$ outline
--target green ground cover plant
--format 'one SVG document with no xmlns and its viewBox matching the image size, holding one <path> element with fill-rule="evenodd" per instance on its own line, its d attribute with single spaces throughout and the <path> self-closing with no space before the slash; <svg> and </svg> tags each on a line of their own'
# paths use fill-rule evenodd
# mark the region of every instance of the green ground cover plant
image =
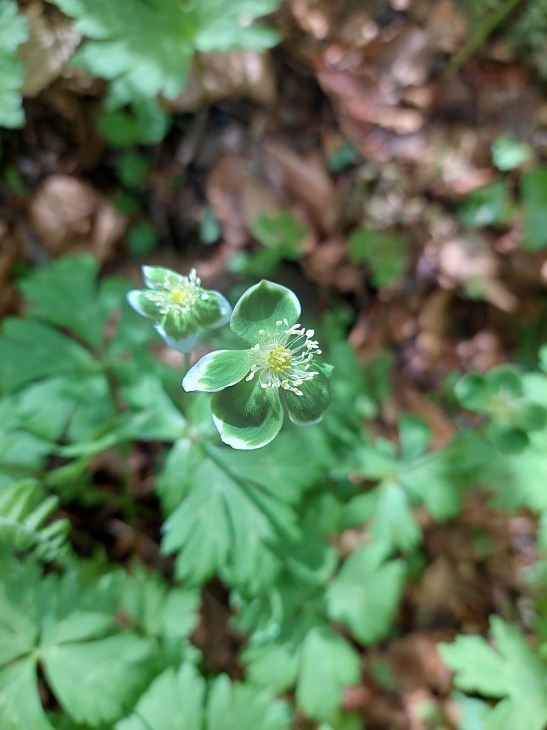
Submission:
<svg viewBox="0 0 547 730">
<path fill-rule="evenodd" d="M 335 328 L 321 328 L 333 372 L 329 379 L 319 375 L 284 383 L 286 358 L 293 358 L 285 337 L 278 338 L 279 323 L 301 318 L 297 295 L 279 284 L 263 282 L 252 287 L 235 304 L 230 331 L 212 332 L 219 345 L 244 336 L 251 350 L 220 349 L 196 363 L 183 379 L 187 389 L 214 393 L 184 393 L 179 369 L 159 364 L 149 347 L 159 342 L 153 321 L 164 322 L 165 314 L 153 293 L 167 296 L 183 338 L 194 321 L 183 292 L 196 294 L 192 307 L 200 307 L 201 287 L 191 278 L 163 269 L 145 269 L 145 279 L 160 289 L 134 290 L 122 279 L 99 279 L 97 263 L 88 256 L 67 258 L 34 272 L 20 282 L 27 304 L 25 316 L 6 320 L 0 337 L 0 391 L 2 396 L 0 723 L 7 728 L 289 728 L 296 722 L 295 711 L 336 730 L 360 727 L 358 719 L 342 711 L 342 690 L 360 682 L 361 667 L 357 647 L 373 646 L 397 631 L 398 612 L 423 535 L 414 511 L 419 505 L 431 519 L 441 523 L 457 516 L 466 490 L 478 485 L 491 492 L 495 504 L 508 511 L 525 505 L 547 524 L 543 461 L 547 378 L 541 369 L 500 368 L 457 380 L 454 392 L 464 408 L 482 414 L 485 425 L 462 429 L 447 447 L 431 450 L 429 430 L 416 416 L 401 416 L 398 445 L 364 432 L 355 405 L 367 392 L 366 377 L 345 342 L 338 340 Z M 119 512 L 137 530 L 145 517 L 126 484 L 118 495 L 90 483 L 87 468 L 91 459 L 115 449 L 124 459 L 135 443 L 155 443 L 159 449 L 154 487 L 160 505 L 159 521 L 164 556 L 174 556 L 172 576 L 168 580 L 134 562 L 126 570 L 107 561 L 96 544 L 87 558 L 73 550 L 69 522 L 60 513 L 63 505 L 78 503 L 84 509 L 103 500 L 116 501 Z M 487 730 L 513 729 L 517 717 L 530 717 L 530 727 L 543 728 L 546 710 L 542 687 L 547 669 L 517 628 L 494 617 L 492 626 L 499 655 L 480 637 L 460 637 L 440 650 L 447 664 L 456 672 L 456 686 L 501 701 L 481 710 Z M 312 409 L 316 424 L 304 428 L 282 419 L 263 439 L 264 422 L 252 427 L 261 435 L 227 440 L 214 403 L 212 419 L 208 402 L 223 392 L 229 405 L 231 389 L 251 372 L 250 384 L 258 393 L 288 394 Z M 245 681 L 210 674 L 192 640 L 206 583 L 216 576 L 229 591 L 232 629 L 243 642 L 238 661 L 244 670 Z M 348 528 L 361 535 L 350 552 L 342 556 L 335 543 Z M 213 293 L 216 323 L 227 298 Z M 305 385 L 320 377 L 320 388 L 305 395 Z M 327 408 L 321 391 L 330 381 L 331 401 Z M 528 703 L 530 686 L 537 687 L 533 713 Z M 233 397 L 233 409 L 243 407 L 238 393 Z M 304 344 L 314 335 L 296 332 Z"/>
<path fill-rule="evenodd" d="M 322 47 L 322 14 L 267 17 L 282 6 L 279 0 L 44 0 L 44 6 L 82 36 L 68 67 L 86 72 L 80 92 L 102 138 L 93 152 L 105 162 L 97 173 L 55 154 L 35 170 L 18 146 L 41 150 L 36 132 L 1 139 L 7 162 L 0 174 L 1 235 L 29 247 L 11 271 L 20 298 L 8 301 L 0 328 L 0 730 L 363 730 L 362 712 L 371 685 L 393 699 L 398 679 L 383 658 L 409 631 L 432 633 L 438 674 L 450 669 L 452 675 L 416 713 L 427 730 L 545 730 L 547 726 L 547 353 L 541 293 L 519 322 L 507 320 L 504 345 L 482 369 L 469 353 L 448 359 L 422 390 L 452 427 L 444 439 L 411 401 L 395 397 L 405 355 L 434 332 L 443 347 L 460 327 L 474 347 L 475 322 L 465 322 L 471 299 L 489 328 L 529 286 L 544 287 L 547 240 L 547 167 L 537 142 L 509 131 L 481 150 L 480 161 L 454 155 L 472 182 L 469 188 L 443 174 L 441 142 L 423 157 L 440 165 L 437 178 L 413 197 L 415 158 L 372 160 L 375 144 L 404 143 L 435 94 L 398 76 L 385 83 L 393 54 L 407 52 L 397 33 L 403 16 L 419 46 L 426 22 L 388 4 L 369 4 L 378 37 L 366 54 L 380 53 L 382 71 L 364 69 L 382 113 L 367 119 L 368 103 L 347 106 L 335 95 L 309 115 L 322 120 L 292 152 L 263 170 L 231 147 L 255 100 L 206 112 L 188 132 L 185 116 L 168 111 L 204 54 L 267 50 L 285 35 L 304 52 L 281 63 L 283 77 L 295 59 L 325 88 L 330 70 L 353 79 L 352 64 L 335 67 L 353 28 L 342 11 L 332 24 L 345 30 Z M 124 249 L 141 263 L 166 251 L 176 205 L 192 207 L 194 229 L 172 259 L 192 258 L 198 245 L 225 268 L 225 290 L 207 289 L 195 270 L 143 265 L 142 285 L 109 275 L 92 255 L 34 255 L 32 229 L 24 221 L 31 197 L 49 175 L 72 169 L 99 187 L 128 219 Z M 474 509 L 510 527 L 526 520 L 528 564 L 510 566 L 515 578 L 475 622 L 420 615 L 416 599 L 435 557 L 435 536 L 464 526 L 471 553 L 461 558 L 462 571 L 482 570 L 481 557 L 495 555 L 502 541 L 466 520 Z M 461 42 L 427 25 L 434 47 L 434 71 L 420 83 L 445 86 L 491 39 L 502 41 L 489 68 L 505 71 L 506 49 L 525 49 L 539 77 L 545 75 L 546 1 L 492 0 L 441 5 L 466 12 L 472 23 Z M 26 123 L 21 93 L 26 69 L 16 57 L 32 30 L 24 2 L 0 0 L 0 127 L 21 128 Z M 234 189 L 242 180 L 258 194 L 226 205 L 225 183 L 205 179 L 199 146 L 209 144 L 206 116 L 222 130 L 237 161 Z M 390 332 L 365 365 L 348 342 L 348 327 L 367 309 L 366 339 L 380 331 L 379 301 Z M 261 208 L 247 226 L 248 239 L 227 242 L 228 256 L 215 258 L 225 243 L 222 216 Z M 297 113 L 290 94 L 289 113 L 262 115 L 250 138 L 269 123 L 290 138 Z M 363 150 L 328 125 L 341 104 L 341 118 L 363 124 Z M 419 319 L 441 320 L 441 331 L 398 321 L 397 297 Z M 190 138 L 193 162 L 166 171 L 160 157 L 175 157 Z M 166 215 L 160 227 L 148 195 L 154 176 L 165 178 L 153 193 Z M 327 175 L 315 190 L 317 139 Z M 417 112 L 381 125 L 384 109 Z M 524 271 L 524 279 L 504 290 L 512 264 Z M 476 109 L 464 94 L 458 125 Z M 322 209 L 341 196 L 337 220 Z M 278 199 L 264 183 L 266 170 L 282 193 Z M 321 254 L 336 276 L 322 280 Z M 192 199 L 176 197 L 185 178 Z M 479 73 L 476 96 L 489 85 Z M 371 127 L 377 143 L 365 146 Z"/>
</svg>

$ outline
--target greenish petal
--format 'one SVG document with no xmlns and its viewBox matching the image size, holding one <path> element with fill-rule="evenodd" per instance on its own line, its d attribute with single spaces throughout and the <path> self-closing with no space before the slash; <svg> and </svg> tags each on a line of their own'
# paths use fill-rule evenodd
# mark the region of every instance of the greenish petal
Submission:
<svg viewBox="0 0 547 730">
<path fill-rule="evenodd" d="M 183 354 L 191 352 L 198 340 L 198 334 L 195 333 L 183 339 L 176 339 L 168 336 L 160 325 L 156 324 L 154 327 L 156 331 L 169 347 Z"/>
<path fill-rule="evenodd" d="M 299 301 L 295 294 L 286 287 L 262 279 L 260 283 L 250 288 L 244 293 L 235 306 L 232 314 L 230 326 L 234 333 L 251 344 L 258 342 L 258 334 L 260 330 L 275 331 L 276 321 L 288 320 L 288 327 L 296 323 L 300 315 L 301 309 Z"/>
<path fill-rule="evenodd" d="M 461 377 L 456 383 L 454 389 L 455 394 L 463 407 L 469 410 L 481 413 L 487 413 L 490 399 L 492 395 L 491 391 L 486 382 L 484 375 L 475 373 Z"/>
<path fill-rule="evenodd" d="M 502 390 L 515 397 L 519 397 L 523 394 L 522 376 L 512 368 L 505 366 L 500 366 L 487 373 L 486 377 L 489 384 L 495 391 Z"/>
<path fill-rule="evenodd" d="M 214 421 L 223 442 L 235 449 L 244 450 L 250 450 L 260 448 L 271 442 L 279 432 L 282 426 L 284 415 L 279 396 L 278 390 L 273 388 L 262 388 L 259 383 L 255 380 L 249 382 L 244 380 L 238 384 L 214 394 L 211 400 L 211 408 Z"/>
<path fill-rule="evenodd" d="M 182 382 L 182 387 L 187 391 L 216 392 L 238 383 L 249 373 L 252 363 L 252 350 L 220 350 L 208 354 L 201 358 L 188 372 Z"/>
<path fill-rule="evenodd" d="M 193 306 L 193 314 L 200 327 L 213 327 L 218 322 L 222 315 L 220 302 L 214 292 L 203 290 L 197 299 Z"/>
<path fill-rule="evenodd" d="M 228 323 L 230 319 L 232 312 L 232 307 L 228 300 L 220 293 L 216 291 L 212 290 L 208 293 L 214 294 L 219 304 L 220 308 L 220 314 L 219 319 L 209 326 L 213 328 L 218 328 Z"/>
<path fill-rule="evenodd" d="M 132 290 L 127 293 L 127 300 L 129 304 L 136 312 L 142 316 L 154 319 L 158 319 L 162 317 L 161 308 L 161 302 L 158 301 L 158 295 L 152 292 L 140 290 Z"/>
<path fill-rule="evenodd" d="M 521 423 L 525 430 L 535 431 L 544 429 L 547 424 L 547 412 L 544 406 L 543 406 L 538 403 L 533 403 L 526 403 L 520 408 L 517 420 L 520 425 Z"/>
<path fill-rule="evenodd" d="M 294 423 L 298 425 L 311 425 L 321 420 L 322 416 L 330 401 L 330 395 L 327 377 L 321 372 L 311 380 L 304 382 L 300 387 L 302 394 L 301 396 L 297 395 L 291 391 L 283 391 L 290 419 Z"/>
<path fill-rule="evenodd" d="M 189 280 L 184 276 L 179 274 L 167 268 L 160 267 L 142 266 L 142 274 L 145 285 L 152 289 L 160 289 L 171 290 L 187 286 Z"/>
<path fill-rule="evenodd" d="M 161 329 L 165 336 L 175 341 L 180 341 L 185 339 L 196 333 L 199 328 L 198 324 L 191 313 L 184 314 L 175 310 L 169 312 L 163 316 L 159 323 Z"/>
</svg>

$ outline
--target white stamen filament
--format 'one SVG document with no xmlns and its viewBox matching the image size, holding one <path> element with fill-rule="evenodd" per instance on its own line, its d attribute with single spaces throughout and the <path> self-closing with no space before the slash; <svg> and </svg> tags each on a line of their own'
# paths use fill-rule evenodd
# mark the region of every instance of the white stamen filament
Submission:
<svg viewBox="0 0 547 730">
<path fill-rule="evenodd" d="M 158 304 L 160 315 L 166 315 L 175 310 L 181 314 L 187 314 L 191 312 L 193 307 L 201 292 L 201 281 L 197 274 L 196 270 L 192 269 L 187 276 L 180 277 L 184 280 L 174 287 L 168 279 L 160 284 L 158 284 L 158 289 L 148 293 L 148 298 Z"/>
<path fill-rule="evenodd" d="M 274 333 L 263 330 L 259 331 L 259 342 L 253 346 L 254 362 L 246 380 L 251 381 L 256 374 L 262 388 L 282 388 L 290 391 L 299 396 L 304 395 L 300 387 L 304 381 L 312 380 L 320 372 L 311 370 L 311 363 L 315 354 L 321 354 L 318 342 L 313 340 L 314 330 L 306 329 L 299 324 L 288 326 L 287 319 L 276 321 L 276 327 Z"/>
</svg>

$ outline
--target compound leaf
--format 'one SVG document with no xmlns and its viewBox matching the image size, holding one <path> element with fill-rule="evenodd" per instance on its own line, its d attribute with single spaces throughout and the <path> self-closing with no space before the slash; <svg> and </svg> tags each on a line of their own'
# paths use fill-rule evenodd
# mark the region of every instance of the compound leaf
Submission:
<svg viewBox="0 0 547 730">
<path fill-rule="evenodd" d="M 66 553 L 65 539 L 70 527 L 68 520 L 58 520 L 48 525 L 44 523 L 57 508 L 59 500 L 52 496 L 47 497 L 39 483 L 33 480 L 25 480 L 0 490 L 0 546 L 5 546 L 18 552 L 31 550 L 40 558 L 47 560 L 61 559 Z"/>
<path fill-rule="evenodd" d="M 91 347 L 100 348 L 103 338 L 108 313 L 104 310 L 97 293 L 96 279 L 98 274 L 98 262 L 88 254 L 61 259 L 46 267 L 39 269 L 21 283 L 20 288 L 30 304 L 28 313 L 31 317 L 45 321 L 61 328 L 67 329 Z"/>
<path fill-rule="evenodd" d="M 341 705 L 342 689 L 358 683 L 360 676 L 360 659 L 354 649 L 340 636 L 327 627 L 317 627 L 308 633 L 301 648 L 300 674 L 296 692 L 297 702 L 311 718 L 328 719 Z"/>
<path fill-rule="evenodd" d="M 53 727 L 48 720 L 40 701 L 38 691 L 35 662 L 33 658 L 25 658 L 0 669 L 0 727 L 6 730 L 53 730 Z"/>
<path fill-rule="evenodd" d="M 198 675 L 197 670 L 191 664 L 185 664 L 177 672 L 172 668 L 167 669 L 154 681 L 140 699 L 132 715 L 117 724 L 115 730 L 164 730 L 169 727 L 178 730 L 202 730 L 206 684 L 204 679 Z"/>
<path fill-rule="evenodd" d="M 240 587 L 253 591 L 271 583 L 280 568 L 286 550 L 300 534 L 294 509 L 305 491 L 313 485 L 324 464 L 331 458 L 327 449 L 321 449 L 322 440 L 318 434 L 309 434 L 303 430 L 295 434 L 283 435 L 262 450 L 259 456 L 252 452 L 237 452 L 216 447 L 206 441 L 206 434 L 201 434 L 202 444 L 186 438 L 177 441 L 167 457 L 158 485 L 165 512 L 169 515 L 164 526 L 163 550 L 168 553 L 179 552 L 177 563 L 178 576 L 196 585 L 222 569 L 223 574 Z M 197 426 L 204 413 L 201 409 L 188 417 Z M 301 467 L 303 458 L 309 466 L 305 471 Z"/>
<path fill-rule="evenodd" d="M 116 719 L 131 706 L 139 691 L 144 687 L 149 676 L 145 663 L 151 656 L 151 642 L 131 634 L 120 634 L 91 642 L 77 642 L 52 645 L 42 649 L 42 656 L 47 679 L 57 698 L 67 713 L 78 722 L 94 725 L 109 723 Z"/>
<path fill-rule="evenodd" d="M 193 467 L 191 472 L 185 466 L 184 477 L 179 470 L 174 479 L 187 479 L 188 493 L 179 505 L 167 519 L 164 526 L 163 550 L 167 553 L 178 552 L 177 573 L 180 578 L 197 585 L 222 568 L 240 585 L 246 585 L 252 591 L 272 580 L 281 563 L 275 552 L 275 546 L 293 538 L 297 531 L 296 518 L 290 507 L 277 498 L 275 494 L 243 480 L 226 468 L 221 461 L 220 449 L 211 446 L 199 459 L 192 458 Z M 189 452 L 184 443 L 179 443 L 167 466 L 180 464 L 177 454 L 184 458 Z M 168 481 L 173 477 L 167 473 Z"/>
<path fill-rule="evenodd" d="M 137 692 L 142 690 L 150 678 L 150 659 L 153 643 L 128 631 L 114 633 L 114 622 L 119 601 L 120 580 L 113 574 L 104 576 L 84 588 L 77 574 L 73 570 L 61 577 L 52 573 L 43 578 L 37 565 L 30 560 L 22 562 L 5 555 L 0 557 L 0 571 L 2 578 L 0 585 L 0 712 L 4 713 L 2 726 L 20 730 L 37 727 L 50 727 L 38 721 L 19 725 L 22 709 L 13 700 L 14 691 L 24 691 L 30 708 L 36 704 L 33 698 L 38 695 L 37 663 L 43 671 L 49 687 L 69 717 L 92 725 L 111 724 L 135 701 Z M 16 666 L 26 669 L 22 674 L 15 671 Z M 39 715 L 39 702 L 35 715 Z"/>
<path fill-rule="evenodd" d="M 13 319 L 6 320 L 0 340 L 0 391 L 13 392 L 29 383 L 48 376 L 72 373 L 82 374 L 94 367 L 95 361 L 85 349 L 49 326 L 30 319 Z"/>
<path fill-rule="evenodd" d="M 195 50 L 222 51 L 238 48 L 263 48 L 273 45 L 277 39 L 274 33 L 253 26 L 247 27 L 254 18 L 277 7 L 279 0 L 216 0 L 212 2 L 169 0 L 118 0 L 114 6 L 110 0 L 49 0 L 75 20 L 75 28 L 88 38 L 73 60 L 94 75 L 112 80 L 110 91 L 110 104 L 112 108 L 162 94 L 172 100 L 183 90 Z"/>
<path fill-rule="evenodd" d="M 491 617 L 491 629 L 496 648 L 492 648 L 483 638 L 475 636 L 459 636 L 453 644 L 441 644 L 440 653 L 447 665 L 456 672 L 455 685 L 464 691 L 477 692 L 488 697 L 501 698 L 497 706 L 486 714 L 486 730 L 512 730 L 516 727 L 525 727 L 529 730 L 543 730 L 547 722 L 547 696 L 545 689 L 547 682 L 547 668 L 531 648 L 516 626 L 505 623 L 497 617 Z"/>
<path fill-rule="evenodd" d="M 132 715 L 116 725 L 116 730 L 162 730 L 169 728 L 180 730 L 240 730 L 245 727 L 254 730 L 285 730 L 289 725 L 284 703 L 272 701 L 271 695 L 252 686 L 233 682 L 225 675 L 221 675 L 208 686 L 192 665 L 185 664 L 176 672 L 171 667 L 156 679 L 139 701 Z"/>
<path fill-rule="evenodd" d="M 399 560 L 386 561 L 386 551 L 383 544 L 364 545 L 354 552 L 344 564 L 339 574 L 330 585 L 327 592 L 327 604 L 332 618 L 347 625 L 357 639 L 365 644 L 369 644 L 383 638 L 389 633 L 400 599 L 403 587 L 405 569 L 403 561 Z"/>
</svg>

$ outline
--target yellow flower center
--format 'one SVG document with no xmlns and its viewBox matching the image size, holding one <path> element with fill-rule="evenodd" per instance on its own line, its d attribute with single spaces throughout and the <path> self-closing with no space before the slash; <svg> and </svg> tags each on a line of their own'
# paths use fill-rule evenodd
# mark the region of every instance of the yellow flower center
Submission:
<svg viewBox="0 0 547 730">
<path fill-rule="evenodd" d="M 305 382 L 312 380 L 315 376 L 319 375 L 319 371 L 311 370 L 311 363 L 315 354 L 321 354 L 317 341 L 313 340 L 314 330 L 307 330 L 299 324 L 289 325 L 286 319 L 275 322 L 275 331 L 258 330 L 258 341 L 251 349 L 254 361 L 245 380 L 250 381 L 257 375 L 261 388 L 282 388 L 298 396 L 303 396 L 303 391 L 299 387 Z"/>
<path fill-rule="evenodd" d="M 172 304 L 180 306 L 188 303 L 189 298 L 189 292 L 184 289 L 179 289 L 170 293 L 169 297 Z"/>
<path fill-rule="evenodd" d="M 267 362 L 267 366 L 273 373 L 280 373 L 288 371 L 291 367 L 292 361 L 291 351 L 281 346 L 276 347 L 272 348 L 268 354 Z"/>
</svg>

